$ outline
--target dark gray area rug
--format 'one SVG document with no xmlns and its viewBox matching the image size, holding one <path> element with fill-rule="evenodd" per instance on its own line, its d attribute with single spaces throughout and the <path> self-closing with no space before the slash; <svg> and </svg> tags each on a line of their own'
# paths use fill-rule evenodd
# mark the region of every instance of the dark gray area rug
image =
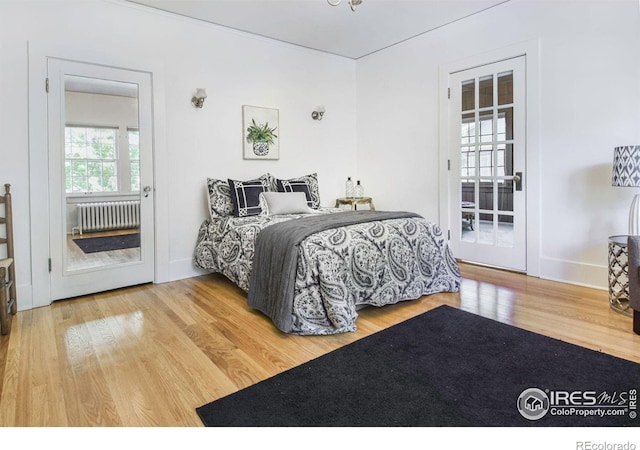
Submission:
<svg viewBox="0 0 640 450">
<path fill-rule="evenodd" d="M 640 383 L 640 364 L 635 363 L 537 334 L 447 306 L 442 306 L 360 340 L 235 393 L 198 408 L 197 412 L 206 426 L 229 427 L 332 427 L 416 427 L 453 426 L 457 427 L 528 426 L 585 427 L 638 426 L 636 397 Z"/>
<path fill-rule="evenodd" d="M 140 247 L 140 234 L 137 233 L 119 235 L 85 238 L 80 238 L 74 239 L 74 243 L 85 253 L 92 253 L 124 249 Z"/>
</svg>

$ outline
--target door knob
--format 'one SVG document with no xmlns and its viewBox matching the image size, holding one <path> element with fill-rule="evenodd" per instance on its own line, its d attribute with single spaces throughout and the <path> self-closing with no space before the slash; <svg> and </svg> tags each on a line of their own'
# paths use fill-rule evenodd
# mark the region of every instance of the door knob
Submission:
<svg viewBox="0 0 640 450">
<path fill-rule="evenodd" d="M 143 190 L 144 194 L 144 197 L 148 197 L 149 196 L 149 192 L 150 192 L 152 188 L 149 186 L 145 186 Z"/>
<path fill-rule="evenodd" d="M 515 190 L 518 191 L 522 191 L 522 172 L 516 172 L 512 179 L 515 183 Z"/>
</svg>

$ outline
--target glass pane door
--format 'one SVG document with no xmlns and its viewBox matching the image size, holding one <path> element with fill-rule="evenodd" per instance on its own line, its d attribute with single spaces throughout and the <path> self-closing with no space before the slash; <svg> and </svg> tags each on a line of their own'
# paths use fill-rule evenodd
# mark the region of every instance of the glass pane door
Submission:
<svg viewBox="0 0 640 450">
<path fill-rule="evenodd" d="M 460 114 L 460 125 L 461 133 L 459 149 L 460 153 L 461 231 L 463 241 L 510 247 L 514 244 L 513 232 L 513 70 L 497 74 L 463 81 L 461 86 L 462 96 L 462 110 Z"/>
<path fill-rule="evenodd" d="M 452 201 L 454 230 L 452 234 L 452 245 L 459 258 L 467 260 L 523 270 L 526 260 L 524 187 L 523 180 L 525 154 L 524 141 L 524 62 L 516 59 L 480 67 L 452 75 L 452 83 L 450 138 L 454 173 L 451 178 Z M 517 80 L 517 90 L 513 86 Z"/>
</svg>

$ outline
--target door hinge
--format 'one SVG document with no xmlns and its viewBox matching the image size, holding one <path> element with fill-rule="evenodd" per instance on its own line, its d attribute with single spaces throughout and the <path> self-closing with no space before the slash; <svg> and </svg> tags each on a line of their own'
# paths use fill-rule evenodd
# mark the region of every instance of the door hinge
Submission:
<svg viewBox="0 0 640 450">
<path fill-rule="evenodd" d="M 448 88 L 448 92 L 447 96 L 448 94 L 448 99 L 452 98 L 451 97 L 451 92 L 450 88 Z"/>
<path fill-rule="evenodd" d="M 50 257 L 48 260 L 48 271 L 51 272 L 52 270 L 52 261 Z"/>
<path fill-rule="evenodd" d="M 49 93 L 49 80 L 47 77 L 45 80 L 45 87 L 46 93 Z"/>
<path fill-rule="evenodd" d="M 450 172 L 451 168 L 451 163 L 450 158 L 447 162 L 448 169 Z"/>
<path fill-rule="evenodd" d="M 447 230 L 447 239 L 450 240 L 451 240 L 451 231 L 449 230 Z"/>
</svg>

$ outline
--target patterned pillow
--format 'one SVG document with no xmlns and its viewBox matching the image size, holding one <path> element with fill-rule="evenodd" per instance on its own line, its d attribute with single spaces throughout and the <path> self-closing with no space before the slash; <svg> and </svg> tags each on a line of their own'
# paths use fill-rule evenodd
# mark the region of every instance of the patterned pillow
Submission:
<svg viewBox="0 0 640 450">
<path fill-rule="evenodd" d="M 214 219 L 233 215 L 234 211 L 234 206 L 232 202 L 231 192 L 228 180 L 224 180 L 207 178 L 208 197 L 210 217 Z M 258 178 L 250 181 L 260 181 L 264 180 L 271 186 L 275 186 L 275 179 L 271 174 L 267 173 Z M 276 187 L 270 188 L 269 190 L 275 191 Z"/>
<path fill-rule="evenodd" d="M 264 192 L 269 192 L 269 180 L 261 177 L 261 179 L 249 181 L 228 180 L 229 187 L 231 192 L 231 198 L 233 206 L 233 215 L 236 217 L 243 217 L 257 215 L 261 213 L 260 199 L 259 195 Z"/>
<path fill-rule="evenodd" d="M 211 218 L 214 219 L 228 216 L 233 214 L 233 206 L 231 200 L 231 194 L 228 182 L 227 180 L 223 180 L 207 178 L 207 182 L 209 205 L 209 210 Z"/>
<path fill-rule="evenodd" d="M 272 192 L 277 192 L 278 190 L 277 180 L 274 176 L 269 173 L 265 173 L 261 178 L 262 180 L 263 176 L 268 182 L 269 186 L 269 191 Z"/>
<path fill-rule="evenodd" d="M 277 180 L 277 187 L 279 192 L 304 192 L 306 196 L 309 207 L 317 210 L 320 206 L 319 186 L 316 173 L 311 174 L 287 180 Z"/>
</svg>

